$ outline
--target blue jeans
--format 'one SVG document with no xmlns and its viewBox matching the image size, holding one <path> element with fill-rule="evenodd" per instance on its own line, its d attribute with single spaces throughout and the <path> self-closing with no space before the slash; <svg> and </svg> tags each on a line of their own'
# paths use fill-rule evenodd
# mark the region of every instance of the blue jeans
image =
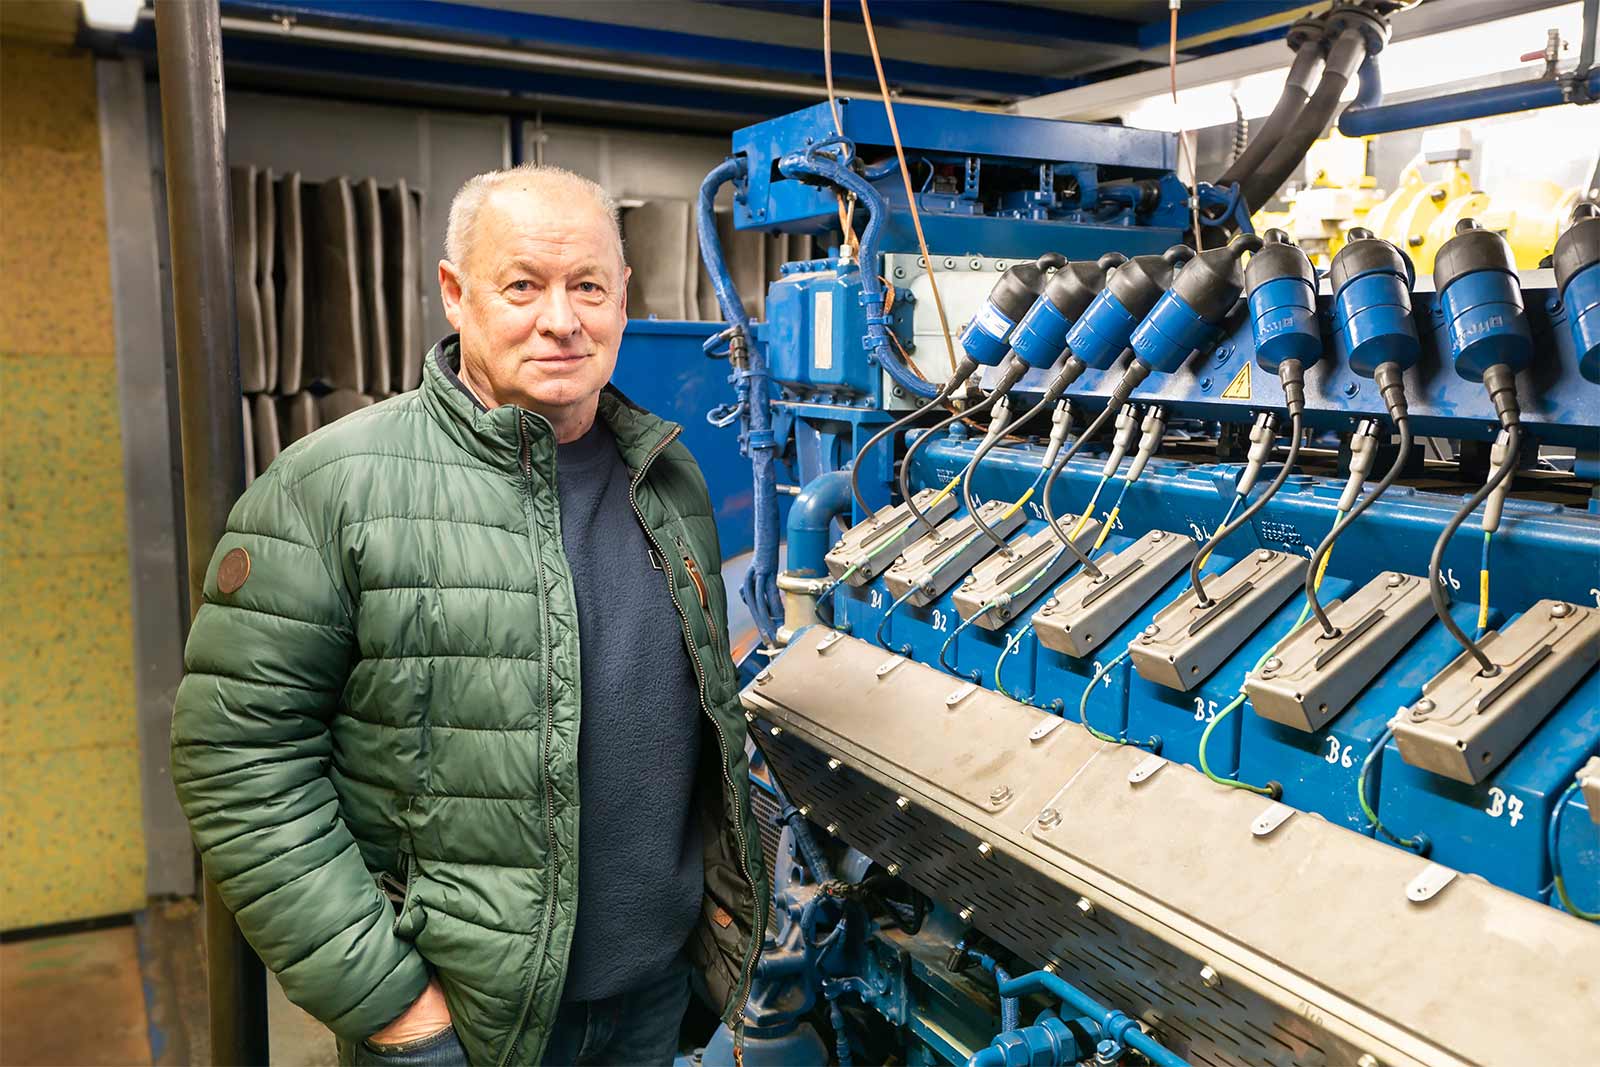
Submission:
<svg viewBox="0 0 1600 1067">
<path fill-rule="evenodd" d="M 436 1034 L 401 1044 L 374 1046 L 365 1041 L 357 1042 L 354 1047 L 353 1064 L 357 1067 L 468 1067 L 467 1055 L 452 1026 Z"/>
<path fill-rule="evenodd" d="M 668 976 L 623 994 L 587 1002 L 564 1003 L 559 1007 L 542 1064 L 546 1067 L 671 1067 L 676 1057 L 679 1030 L 690 1000 L 690 968 L 674 966 Z M 353 1061 L 356 1067 L 469 1067 L 466 1053 L 452 1027 L 436 1034 L 399 1045 L 375 1047 L 364 1041 L 355 1043 Z"/>
<path fill-rule="evenodd" d="M 691 997 L 691 969 L 679 965 L 670 969 L 667 976 L 625 993 L 597 1000 L 562 1004 L 559 1008 L 541 1067 L 671 1067 L 677 1055 L 679 1031 Z"/>
</svg>

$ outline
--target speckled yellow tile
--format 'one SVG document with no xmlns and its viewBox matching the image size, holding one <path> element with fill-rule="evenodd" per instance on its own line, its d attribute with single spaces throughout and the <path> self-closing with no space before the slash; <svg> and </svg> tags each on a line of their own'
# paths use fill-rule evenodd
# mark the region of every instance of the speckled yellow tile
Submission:
<svg viewBox="0 0 1600 1067">
<path fill-rule="evenodd" d="M 137 738 L 127 556 L 117 554 L 50 557 L 8 556 L 0 577 L 0 679 L 0 753 L 42 752 L 96 745 L 134 743 Z"/>
<path fill-rule="evenodd" d="M 144 905 L 145 870 L 137 748 L 131 744 L 43 753 L 0 755 L 0 929 L 16 929 L 136 910 Z"/>
<path fill-rule="evenodd" d="M 0 216 L 0 277 L 5 278 L 6 296 L 0 303 L 0 350 L 63 355 L 110 354 L 114 349 L 108 252 L 93 65 L 89 53 L 73 48 L 20 42 L 9 37 L 0 43 Z"/>
<path fill-rule="evenodd" d="M 126 552 L 124 475 L 115 361 L 109 357 L 68 359 L 52 356 L 0 354 L 0 521 L 0 546 L 9 554 L 113 554 Z"/>
</svg>

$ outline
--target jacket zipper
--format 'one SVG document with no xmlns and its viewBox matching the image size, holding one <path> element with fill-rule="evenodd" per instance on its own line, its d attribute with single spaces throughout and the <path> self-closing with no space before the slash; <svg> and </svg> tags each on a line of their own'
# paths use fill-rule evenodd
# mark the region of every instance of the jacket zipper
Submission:
<svg viewBox="0 0 1600 1067">
<path fill-rule="evenodd" d="M 719 632 L 710 606 L 708 586 L 697 564 L 690 553 L 684 541 L 679 537 L 678 548 L 687 572 L 696 588 L 706 621 L 713 646 L 719 644 Z"/>
<path fill-rule="evenodd" d="M 719 768 L 724 781 L 733 815 L 733 825 L 738 846 L 741 872 L 751 890 L 754 903 L 751 924 L 750 947 L 746 954 L 734 1017 L 739 1018 L 748 1002 L 755 964 L 764 932 L 760 927 L 761 900 L 755 899 L 757 884 L 748 867 L 748 847 L 737 803 L 737 793 L 728 771 L 729 750 L 727 737 L 707 704 L 705 674 L 698 655 L 690 654 L 697 678 L 697 690 L 702 711 L 712 722 L 718 741 L 721 757 Z M 658 554 L 663 554 L 661 546 L 644 517 L 637 501 L 636 492 L 651 464 L 679 435 L 682 427 L 676 427 L 653 449 L 640 466 L 629 486 L 629 499 L 642 530 Z M 693 649 L 694 640 L 687 613 L 678 598 L 671 572 L 667 569 L 669 595 L 682 620 L 685 636 Z"/>
<path fill-rule="evenodd" d="M 544 710 L 543 780 L 546 805 L 547 842 L 552 872 L 549 906 L 540 938 L 541 956 L 547 948 L 556 915 L 560 873 L 558 847 L 553 811 L 554 800 L 550 772 L 550 751 L 553 733 L 553 664 L 550 652 L 550 639 L 547 584 L 541 551 L 536 544 L 534 555 L 540 594 L 542 656 L 546 667 Z M 521 461 L 525 492 L 530 501 L 532 496 L 531 452 L 528 443 L 526 418 L 519 414 L 518 421 Z M 514 1039 L 500 1063 L 504 1067 L 513 1059 L 519 1046 L 534 996 L 534 987 L 530 984 L 517 1020 Z M 536 538 L 536 528 L 531 513 L 528 517 L 531 535 Z"/>
</svg>

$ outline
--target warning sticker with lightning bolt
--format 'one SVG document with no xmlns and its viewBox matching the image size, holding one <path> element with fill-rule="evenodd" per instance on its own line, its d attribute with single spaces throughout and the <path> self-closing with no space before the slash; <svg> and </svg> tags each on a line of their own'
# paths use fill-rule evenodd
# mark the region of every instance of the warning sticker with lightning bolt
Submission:
<svg viewBox="0 0 1600 1067">
<path fill-rule="evenodd" d="M 1251 400 L 1251 383 L 1250 364 L 1247 360 L 1240 367 L 1238 371 L 1221 395 L 1222 399 L 1243 400 Z"/>
</svg>

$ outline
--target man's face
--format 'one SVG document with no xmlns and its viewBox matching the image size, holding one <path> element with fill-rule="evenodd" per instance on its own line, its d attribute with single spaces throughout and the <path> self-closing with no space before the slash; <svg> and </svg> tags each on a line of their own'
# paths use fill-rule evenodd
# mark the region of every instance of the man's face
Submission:
<svg viewBox="0 0 1600 1067">
<path fill-rule="evenodd" d="M 439 275 L 446 316 L 460 335 L 464 375 L 485 401 L 521 406 L 556 419 L 580 411 L 586 419 L 613 371 L 626 321 L 627 271 L 610 223 L 599 207 L 580 197 L 572 204 L 512 182 L 491 192 L 480 208 L 463 263 L 440 262 Z"/>
</svg>

